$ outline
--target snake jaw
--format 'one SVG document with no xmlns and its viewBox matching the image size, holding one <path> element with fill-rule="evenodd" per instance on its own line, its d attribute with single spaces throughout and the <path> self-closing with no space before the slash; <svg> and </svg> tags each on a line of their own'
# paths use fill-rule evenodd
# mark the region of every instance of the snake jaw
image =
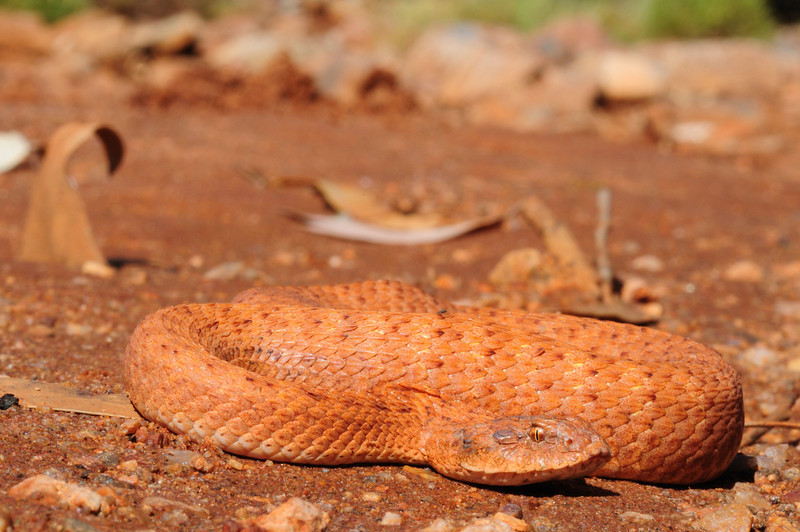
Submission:
<svg viewBox="0 0 800 532">
<path fill-rule="evenodd" d="M 461 480 L 493 485 L 518 485 L 586 476 L 610 460 L 612 452 L 606 441 L 591 429 L 588 423 L 578 418 L 564 419 L 554 419 L 537 416 L 519 416 L 475 423 L 464 426 L 463 422 L 446 423 L 428 429 L 430 433 L 425 443 L 426 456 L 430 464 L 442 474 Z"/>
</svg>

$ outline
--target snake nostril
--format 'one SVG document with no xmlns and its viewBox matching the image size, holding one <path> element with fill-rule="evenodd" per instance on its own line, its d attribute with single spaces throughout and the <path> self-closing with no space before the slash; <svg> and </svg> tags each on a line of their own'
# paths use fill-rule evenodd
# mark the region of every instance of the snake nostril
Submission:
<svg viewBox="0 0 800 532">
<path fill-rule="evenodd" d="M 499 429 L 492 434 L 493 438 L 497 443 L 504 444 L 511 444 L 516 443 L 519 439 L 517 432 L 511 429 Z"/>
</svg>

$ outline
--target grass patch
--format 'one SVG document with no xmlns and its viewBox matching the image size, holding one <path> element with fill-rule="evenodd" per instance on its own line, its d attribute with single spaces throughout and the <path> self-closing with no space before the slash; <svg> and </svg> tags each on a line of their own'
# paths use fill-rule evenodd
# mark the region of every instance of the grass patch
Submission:
<svg viewBox="0 0 800 532">
<path fill-rule="evenodd" d="M 0 0 L 0 9 L 33 11 L 38 13 L 48 22 L 53 22 L 64 17 L 85 9 L 90 6 L 90 0 Z"/>
<path fill-rule="evenodd" d="M 535 29 L 559 18 L 578 16 L 594 18 L 615 38 L 626 41 L 660 38 L 689 38 L 747 36 L 762 37 L 770 35 L 776 24 L 772 18 L 767 0 L 373 0 L 371 4 L 391 40 L 400 45 L 408 44 L 426 27 L 433 24 L 460 21 L 471 21 L 508 26 L 524 31 Z"/>
</svg>

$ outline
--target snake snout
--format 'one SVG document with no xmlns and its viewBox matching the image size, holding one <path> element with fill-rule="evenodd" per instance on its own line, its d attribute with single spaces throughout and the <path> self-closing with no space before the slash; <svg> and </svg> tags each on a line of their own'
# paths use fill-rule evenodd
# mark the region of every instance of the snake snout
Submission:
<svg viewBox="0 0 800 532">
<path fill-rule="evenodd" d="M 554 419 L 535 416 L 520 416 L 475 423 L 466 426 L 462 423 L 450 422 L 430 427 L 425 449 L 428 462 L 441 473 L 461 480 L 497 485 L 518 485 L 553 480 L 586 476 L 611 459 L 611 451 L 605 440 L 595 433 L 585 421 L 578 419 Z"/>
</svg>

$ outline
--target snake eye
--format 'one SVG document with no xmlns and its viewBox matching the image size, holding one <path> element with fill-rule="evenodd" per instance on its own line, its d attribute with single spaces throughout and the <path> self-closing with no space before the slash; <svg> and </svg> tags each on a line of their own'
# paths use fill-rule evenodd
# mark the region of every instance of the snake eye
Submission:
<svg viewBox="0 0 800 532">
<path fill-rule="evenodd" d="M 517 434 L 517 432 L 511 429 L 500 429 L 495 431 L 492 436 L 495 441 L 500 444 L 513 444 L 519 441 L 519 437 Z"/>
<path fill-rule="evenodd" d="M 538 443 L 543 441 L 545 437 L 545 434 L 543 429 L 539 427 L 534 427 L 530 433 L 531 437 L 534 441 L 534 442 Z"/>
</svg>

